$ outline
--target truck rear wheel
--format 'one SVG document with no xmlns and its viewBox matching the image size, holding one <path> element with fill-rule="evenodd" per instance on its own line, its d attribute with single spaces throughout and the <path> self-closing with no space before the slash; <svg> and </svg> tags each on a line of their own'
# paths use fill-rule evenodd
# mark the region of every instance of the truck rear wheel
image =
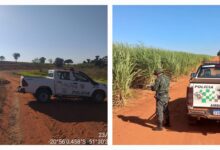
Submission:
<svg viewBox="0 0 220 150">
<path fill-rule="evenodd" d="M 96 91 L 93 95 L 92 97 L 95 102 L 103 102 L 105 98 L 105 93 L 102 91 Z"/>
<path fill-rule="evenodd" d="M 36 94 L 37 101 L 42 102 L 48 102 L 50 100 L 51 96 L 50 92 L 46 89 L 39 89 Z"/>
<path fill-rule="evenodd" d="M 190 116 L 188 116 L 188 124 L 191 125 L 196 125 L 197 123 L 197 118 Z"/>
</svg>

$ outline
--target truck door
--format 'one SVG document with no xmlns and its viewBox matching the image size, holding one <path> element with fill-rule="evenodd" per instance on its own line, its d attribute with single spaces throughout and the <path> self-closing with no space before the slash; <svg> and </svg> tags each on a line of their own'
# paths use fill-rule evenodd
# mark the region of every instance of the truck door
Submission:
<svg viewBox="0 0 220 150">
<path fill-rule="evenodd" d="M 91 92 L 94 87 L 94 86 L 90 81 L 89 79 L 81 75 L 80 73 L 76 72 L 77 73 L 72 73 L 73 77 L 74 80 L 77 85 L 77 88 L 73 89 L 72 93 L 73 95 L 84 96 L 90 96 Z"/>
<path fill-rule="evenodd" d="M 72 82 L 70 78 L 70 72 L 64 71 L 57 71 L 56 76 L 57 76 L 55 81 L 55 85 L 56 95 L 70 95 L 72 94 L 72 90 L 75 85 Z"/>
</svg>

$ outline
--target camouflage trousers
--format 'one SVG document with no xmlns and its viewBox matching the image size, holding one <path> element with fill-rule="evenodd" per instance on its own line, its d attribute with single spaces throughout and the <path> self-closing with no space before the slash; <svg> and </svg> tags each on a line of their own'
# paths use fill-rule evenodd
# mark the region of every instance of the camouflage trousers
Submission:
<svg viewBox="0 0 220 150">
<path fill-rule="evenodd" d="M 167 96 L 166 98 L 162 98 L 158 99 L 157 97 L 156 101 L 157 99 L 156 106 L 156 113 L 159 125 L 160 124 L 162 124 L 165 118 L 166 121 L 169 121 L 169 115 L 168 102 L 169 98 Z"/>
</svg>

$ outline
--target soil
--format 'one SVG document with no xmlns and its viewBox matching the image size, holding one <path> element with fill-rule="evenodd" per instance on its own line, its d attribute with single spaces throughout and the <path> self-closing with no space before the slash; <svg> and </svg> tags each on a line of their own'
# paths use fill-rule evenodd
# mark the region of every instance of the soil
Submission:
<svg viewBox="0 0 220 150">
<path fill-rule="evenodd" d="M 180 145 L 213 144 L 220 144 L 220 123 L 213 120 L 209 120 L 203 119 L 199 121 L 196 125 L 189 125 L 188 123 L 186 101 L 186 92 L 187 86 L 189 82 L 189 76 L 184 76 L 179 78 L 176 82 L 172 82 L 170 88 L 170 96 L 171 98 L 169 104 L 170 115 L 171 127 L 162 129 L 164 131 L 156 131 L 152 130 L 156 125 L 157 119 L 155 115 L 155 105 L 154 92 L 146 90 L 132 90 L 132 93 L 135 93 L 133 97 L 129 99 L 129 103 L 126 107 L 120 108 L 114 108 L 113 113 L 113 144 L 120 145 L 139 144 L 162 145 Z M 217 58 L 212 60 L 218 60 Z"/>
<path fill-rule="evenodd" d="M 37 102 L 35 98 L 30 94 L 21 94 L 16 92 L 16 89 L 19 85 L 19 76 L 15 76 L 9 71 L 0 71 L 0 77 L 1 77 L 10 81 L 6 88 L 6 95 L 7 95 L 3 109 L 3 111 L 0 116 L 0 144 L 107 144 L 107 138 L 106 134 L 107 130 L 107 103 L 94 103 L 90 101 L 80 100 L 67 100 L 59 101 L 54 98 L 48 103 L 41 103 Z"/>
</svg>

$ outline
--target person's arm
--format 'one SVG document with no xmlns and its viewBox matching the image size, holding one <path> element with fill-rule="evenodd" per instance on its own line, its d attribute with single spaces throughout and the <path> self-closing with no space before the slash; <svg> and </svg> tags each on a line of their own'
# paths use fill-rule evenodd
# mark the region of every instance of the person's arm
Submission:
<svg viewBox="0 0 220 150">
<path fill-rule="evenodd" d="M 155 81 L 154 85 L 152 85 L 151 90 L 153 91 L 157 91 L 160 85 L 160 79 L 158 77 Z"/>
</svg>

